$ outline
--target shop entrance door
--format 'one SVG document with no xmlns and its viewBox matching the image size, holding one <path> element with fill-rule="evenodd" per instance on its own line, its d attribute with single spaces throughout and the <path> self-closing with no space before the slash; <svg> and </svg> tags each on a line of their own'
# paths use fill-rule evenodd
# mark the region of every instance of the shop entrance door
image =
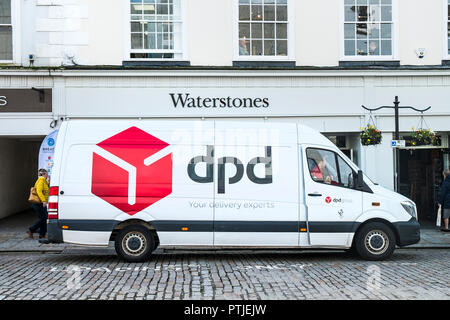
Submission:
<svg viewBox="0 0 450 320">
<path fill-rule="evenodd" d="M 430 227 L 435 225 L 437 210 L 437 202 L 442 181 L 443 161 L 443 153 L 441 149 L 399 149 L 400 159 L 400 185 L 399 192 L 416 203 L 418 214 L 418 220 L 422 227 Z"/>
</svg>

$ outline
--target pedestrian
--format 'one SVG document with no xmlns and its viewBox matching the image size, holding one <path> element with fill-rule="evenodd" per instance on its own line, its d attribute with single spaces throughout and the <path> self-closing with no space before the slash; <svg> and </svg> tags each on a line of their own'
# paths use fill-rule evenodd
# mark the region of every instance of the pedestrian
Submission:
<svg viewBox="0 0 450 320">
<path fill-rule="evenodd" d="M 443 221 L 444 219 L 444 226 L 441 230 L 445 232 L 449 232 L 449 228 L 450 208 L 450 170 L 448 169 L 443 172 L 444 180 L 441 189 L 439 197 L 439 205 L 441 208 L 442 216 Z"/>
<path fill-rule="evenodd" d="M 35 184 L 36 192 L 41 202 L 37 204 L 32 204 L 33 209 L 35 210 L 38 216 L 38 221 L 27 230 L 28 237 L 33 239 L 33 234 L 39 230 L 39 239 L 47 238 L 47 219 L 48 217 L 47 206 L 49 195 L 48 172 L 44 169 L 40 169 L 38 172 L 38 178 Z"/>
</svg>

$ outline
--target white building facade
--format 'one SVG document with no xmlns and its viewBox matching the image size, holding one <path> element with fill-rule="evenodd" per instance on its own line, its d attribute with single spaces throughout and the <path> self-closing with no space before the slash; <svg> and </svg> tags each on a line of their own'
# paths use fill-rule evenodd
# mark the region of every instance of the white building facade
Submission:
<svg viewBox="0 0 450 320">
<path fill-rule="evenodd" d="M 298 122 L 315 128 L 330 138 L 375 181 L 391 189 L 395 188 L 418 203 L 420 221 L 432 221 L 442 170 L 449 167 L 450 97 L 449 0 L 314 0 L 22 0 L 0 0 L 0 176 L 3 181 L 11 181 L 11 187 L 0 191 L 0 199 L 5 205 L 0 210 L 0 218 L 27 208 L 26 197 L 37 171 L 37 151 L 44 136 L 56 129 L 64 118 L 119 118 L 221 119 Z M 384 109 L 370 114 L 361 107 L 393 106 L 394 96 L 399 96 L 402 106 L 412 106 L 421 109 L 431 106 L 423 115 L 410 109 L 400 110 L 400 136 L 408 139 L 412 130 L 424 125 L 437 133 L 440 138 L 438 145 L 416 147 L 408 146 L 399 151 L 398 169 L 391 144 L 395 128 L 393 109 Z M 375 146 L 361 146 L 359 133 L 371 120 L 382 132 L 382 144 Z M 400 176 L 398 186 L 395 177 L 397 170 Z"/>
</svg>

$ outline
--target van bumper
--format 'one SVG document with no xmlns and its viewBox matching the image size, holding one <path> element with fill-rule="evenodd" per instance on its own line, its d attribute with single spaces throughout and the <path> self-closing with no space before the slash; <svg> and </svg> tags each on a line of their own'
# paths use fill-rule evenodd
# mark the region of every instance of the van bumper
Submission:
<svg viewBox="0 0 450 320">
<path fill-rule="evenodd" d="M 399 247 L 410 245 L 420 242 L 420 225 L 415 218 L 411 218 L 409 221 L 393 223 L 398 235 L 397 244 Z"/>
<path fill-rule="evenodd" d="M 48 220 L 47 223 L 48 243 L 63 243 L 63 239 L 62 228 L 60 225 L 58 220 Z"/>
</svg>

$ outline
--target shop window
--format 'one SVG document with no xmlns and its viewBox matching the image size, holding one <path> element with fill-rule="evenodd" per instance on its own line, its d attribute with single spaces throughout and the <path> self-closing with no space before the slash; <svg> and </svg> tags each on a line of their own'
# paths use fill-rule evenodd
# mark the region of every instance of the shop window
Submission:
<svg viewBox="0 0 450 320">
<path fill-rule="evenodd" d="M 394 31 L 393 14 L 393 0 L 344 0 L 344 57 L 386 57 L 388 58 L 393 56 L 393 35 Z"/>
<path fill-rule="evenodd" d="M 11 8 L 11 0 L 0 0 L 0 61 L 12 61 L 13 59 L 12 27 Z"/>
<path fill-rule="evenodd" d="M 182 53 L 182 39 L 181 0 L 130 0 L 130 59 L 176 59 L 181 57 Z"/>
<path fill-rule="evenodd" d="M 341 149 L 345 149 L 347 144 L 347 141 L 346 136 L 340 136 L 330 135 L 332 136 L 327 136 L 328 139 L 339 148 Z"/>
<path fill-rule="evenodd" d="M 238 0 L 238 7 L 239 12 L 238 17 L 239 57 L 263 57 L 267 56 L 272 57 L 288 57 L 288 0 Z"/>
</svg>

